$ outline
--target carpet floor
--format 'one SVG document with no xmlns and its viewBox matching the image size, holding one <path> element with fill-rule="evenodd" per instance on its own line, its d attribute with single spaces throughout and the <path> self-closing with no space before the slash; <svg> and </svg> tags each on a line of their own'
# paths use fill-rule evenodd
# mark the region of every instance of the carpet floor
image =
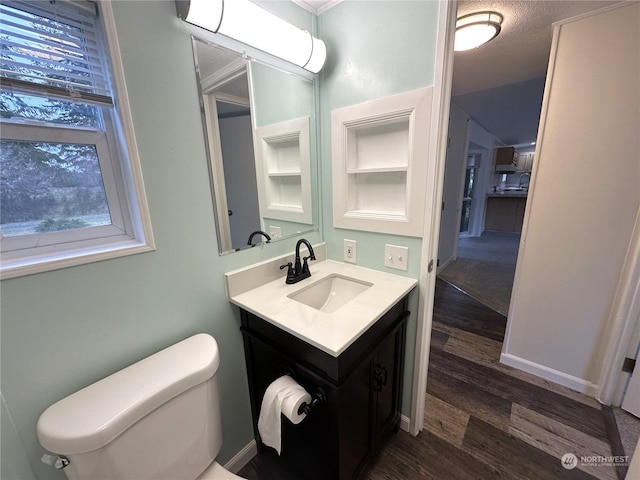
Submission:
<svg viewBox="0 0 640 480">
<path fill-rule="evenodd" d="M 486 231 L 479 237 L 464 237 L 459 239 L 457 259 L 450 263 L 438 276 L 459 288 L 472 297 L 507 317 L 508 312 L 520 239 L 520 234 Z"/>
</svg>

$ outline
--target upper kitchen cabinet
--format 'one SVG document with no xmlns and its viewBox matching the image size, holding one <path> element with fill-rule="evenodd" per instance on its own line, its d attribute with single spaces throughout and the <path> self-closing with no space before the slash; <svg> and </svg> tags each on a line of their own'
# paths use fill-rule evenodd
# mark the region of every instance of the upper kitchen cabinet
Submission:
<svg viewBox="0 0 640 480">
<path fill-rule="evenodd" d="M 517 150 L 513 147 L 503 147 L 496 150 L 496 172 L 503 173 L 511 173 L 516 171 L 518 166 L 519 154 Z"/>
<path fill-rule="evenodd" d="M 501 147 L 496 150 L 496 154 L 495 171 L 498 173 L 508 173 L 529 172 L 531 171 L 534 157 L 534 152 L 520 153 L 516 148 L 511 146 L 512 147 Z"/>
<path fill-rule="evenodd" d="M 530 152 L 526 153 L 520 153 L 518 158 L 518 162 L 517 166 L 518 170 L 525 172 L 531 172 L 532 170 L 535 152 Z"/>
</svg>

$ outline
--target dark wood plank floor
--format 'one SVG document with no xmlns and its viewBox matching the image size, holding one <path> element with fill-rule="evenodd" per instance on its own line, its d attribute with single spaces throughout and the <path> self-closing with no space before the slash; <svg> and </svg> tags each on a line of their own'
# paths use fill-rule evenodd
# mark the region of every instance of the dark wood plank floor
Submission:
<svg viewBox="0 0 640 480">
<path fill-rule="evenodd" d="M 507 318 L 481 304 L 446 282 L 437 280 L 425 415 L 425 428 L 416 438 L 402 431 L 394 436 L 380 454 L 368 474 L 368 480 L 392 480 L 519 479 L 523 480 L 582 479 L 618 480 L 624 478 L 625 468 L 600 465 L 582 465 L 570 470 L 563 468 L 560 459 L 566 452 L 579 456 L 596 455 L 603 456 L 612 455 L 610 436 L 616 436 L 605 419 L 607 415 L 596 401 L 581 394 L 504 365 L 498 362 Z M 251 480 L 298 480 L 280 469 L 270 454 L 263 454 L 254 459 L 238 474 Z"/>
</svg>

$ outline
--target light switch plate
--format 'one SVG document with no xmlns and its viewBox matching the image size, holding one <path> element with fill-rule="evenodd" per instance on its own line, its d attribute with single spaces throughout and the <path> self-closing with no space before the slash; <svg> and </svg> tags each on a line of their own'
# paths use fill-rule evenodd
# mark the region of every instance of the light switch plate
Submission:
<svg viewBox="0 0 640 480">
<path fill-rule="evenodd" d="M 272 240 L 278 239 L 282 237 L 281 228 L 282 227 L 276 226 L 270 226 L 270 236 Z"/>
<path fill-rule="evenodd" d="M 384 266 L 400 270 L 407 271 L 408 267 L 408 247 L 385 244 L 385 257 Z"/>
</svg>

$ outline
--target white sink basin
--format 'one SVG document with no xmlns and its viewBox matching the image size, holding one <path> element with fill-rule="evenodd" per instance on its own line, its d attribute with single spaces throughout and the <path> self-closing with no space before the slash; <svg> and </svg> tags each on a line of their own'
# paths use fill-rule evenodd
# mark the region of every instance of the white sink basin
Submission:
<svg viewBox="0 0 640 480">
<path fill-rule="evenodd" d="M 374 284 L 336 274 L 332 274 L 289 295 L 287 297 L 323 312 L 332 313 L 372 286 Z"/>
</svg>

